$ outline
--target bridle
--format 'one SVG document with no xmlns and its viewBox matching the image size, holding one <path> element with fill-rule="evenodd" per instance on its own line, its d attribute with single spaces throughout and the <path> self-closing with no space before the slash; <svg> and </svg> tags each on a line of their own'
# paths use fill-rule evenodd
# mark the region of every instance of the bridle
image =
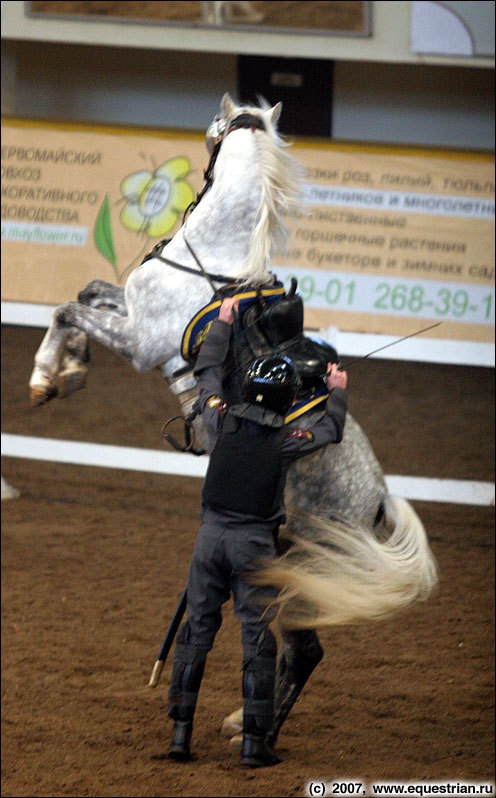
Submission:
<svg viewBox="0 0 496 798">
<path fill-rule="evenodd" d="M 213 183 L 213 172 L 217 158 L 224 140 L 231 132 L 241 129 L 259 130 L 266 131 L 266 127 L 261 118 L 247 112 L 244 112 L 233 119 L 226 128 L 213 148 L 206 170 L 204 170 L 204 186 L 193 201 L 186 209 L 183 216 L 183 225 L 187 216 L 199 203 L 205 194 L 210 188 Z"/>
<path fill-rule="evenodd" d="M 212 151 L 208 165 L 204 173 L 204 185 L 196 197 L 185 210 L 183 217 L 183 227 L 184 227 L 187 216 L 199 203 L 203 197 L 213 184 L 213 173 L 216 161 L 224 140 L 231 132 L 241 129 L 258 130 L 267 131 L 266 125 L 261 118 L 248 112 L 243 112 L 234 118 L 226 127 L 224 132 Z M 238 284 L 239 280 L 223 275 L 214 274 L 205 270 L 189 241 L 183 228 L 183 237 L 187 247 L 199 268 L 198 270 L 167 258 L 162 255 L 162 251 L 170 239 L 165 239 L 158 242 L 142 261 L 142 264 L 153 257 L 176 269 L 207 279 L 217 299 L 222 301 L 222 297 L 214 282 L 230 285 Z"/>
<path fill-rule="evenodd" d="M 253 132 L 255 129 L 266 131 L 267 129 L 265 124 L 261 118 L 248 112 L 244 112 L 235 117 L 228 125 L 224 134 L 223 139 L 231 132 L 238 129 L 251 129 Z"/>
</svg>

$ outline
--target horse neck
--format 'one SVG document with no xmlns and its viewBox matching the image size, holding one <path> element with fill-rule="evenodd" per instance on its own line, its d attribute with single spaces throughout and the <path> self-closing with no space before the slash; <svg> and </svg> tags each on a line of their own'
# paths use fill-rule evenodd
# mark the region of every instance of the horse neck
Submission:
<svg viewBox="0 0 496 798">
<path fill-rule="evenodd" d="M 186 234 L 193 245 L 193 237 L 202 253 L 198 252 L 203 265 L 207 264 L 217 272 L 234 277 L 242 276 L 247 282 L 262 283 L 269 279 L 270 240 L 267 229 L 260 229 L 260 218 L 263 214 L 264 192 L 257 160 L 255 134 L 248 130 L 239 130 L 228 135 L 223 143 L 216 163 L 213 185 L 187 220 Z"/>
<path fill-rule="evenodd" d="M 185 242 L 186 238 L 206 271 L 236 278 L 241 275 L 247 283 L 263 284 L 271 280 L 266 238 L 261 248 L 258 244 L 264 237 L 266 231 L 254 231 L 260 218 L 263 195 L 263 187 L 256 159 L 255 134 L 248 130 L 240 130 L 229 134 L 223 143 L 217 160 L 213 185 L 187 219 L 186 223 L 163 250 L 163 256 L 199 270 L 198 266 Z M 166 282 L 161 285 L 162 295 L 168 297 L 171 310 L 168 320 L 168 331 L 173 340 L 180 341 L 184 326 L 196 311 L 209 301 L 212 295 L 212 287 L 206 279 L 176 270 L 169 270 Z M 169 380 L 175 371 L 185 365 L 179 354 L 175 353 L 162 367 L 163 374 Z M 183 393 L 179 386 L 170 386 L 177 395 Z M 253 253 L 257 256 L 258 268 L 253 267 Z"/>
</svg>

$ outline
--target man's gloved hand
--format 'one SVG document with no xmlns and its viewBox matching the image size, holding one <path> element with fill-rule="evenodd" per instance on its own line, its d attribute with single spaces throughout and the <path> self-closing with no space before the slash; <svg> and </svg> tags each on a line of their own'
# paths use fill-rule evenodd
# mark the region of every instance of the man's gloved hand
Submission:
<svg viewBox="0 0 496 798">
<path fill-rule="evenodd" d="M 334 388 L 338 387 L 346 390 L 347 384 L 347 372 L 338 370 L 338 365 L 334 363 L 335 364 L 328 363 L 327 367 L 326 378 L 326 385 L 328 390 L 330 391 Z"/>
<path fill-rule="evenodd" d="M 233 317 L 232 313 L 233 309 L 238 312 L 239 304 L 239 299 L 234 298 L 230 297 L 223 300 L 222 304 L 220 308 L 218 317 L 220 321 L 222 321 L 230 325 L 233 323 Z"/>
</svg>

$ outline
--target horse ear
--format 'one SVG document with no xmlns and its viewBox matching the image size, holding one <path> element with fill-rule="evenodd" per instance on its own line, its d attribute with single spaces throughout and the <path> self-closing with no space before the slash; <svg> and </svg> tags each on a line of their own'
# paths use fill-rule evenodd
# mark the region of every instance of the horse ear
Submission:
<svg viewBox="0 0 496 798">
<path fill-rule="evenodd" d="M 221 106 L 221 110 L 223 118 L 227 118 L 232 114 L 235 109 L 235 104 L 230 95 L 226 92 L 222 97 Z"/>
<path fill-rule="evenodd" d="M 269 109 L 270 122 L 274 125 L 276 124 L 280 117 L 282 109 L 282 102 L 278 102 L 273 108 Z"/>
</svg>

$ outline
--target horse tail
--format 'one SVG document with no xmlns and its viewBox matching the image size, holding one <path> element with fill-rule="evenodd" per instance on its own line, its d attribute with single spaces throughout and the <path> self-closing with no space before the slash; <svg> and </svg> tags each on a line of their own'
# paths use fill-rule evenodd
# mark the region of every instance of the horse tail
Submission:
<svg viewBox="0 0 496 798">
<path fill-rule="evenodd" d="M 278 622 L 285 628 L 314 628 L 381 620 L 388 617 L 416 602 L 427 598 L 437 583 L 437 568 L 423 524 L 409 503 L 403 499 L 388 496 L 385 501 L 385 532 L 388 538 L 380 541 L 373 531 L 346 521 L 334 521 L 301 514 L 292 521 L 299 532 L 291 535 L 292 544 L 286 554 L 266 564 L 253 578 L 258 584 L 276 586 L 280 594 L 268 604 L 271 610 L 276 609 Z"/>
</svg>

